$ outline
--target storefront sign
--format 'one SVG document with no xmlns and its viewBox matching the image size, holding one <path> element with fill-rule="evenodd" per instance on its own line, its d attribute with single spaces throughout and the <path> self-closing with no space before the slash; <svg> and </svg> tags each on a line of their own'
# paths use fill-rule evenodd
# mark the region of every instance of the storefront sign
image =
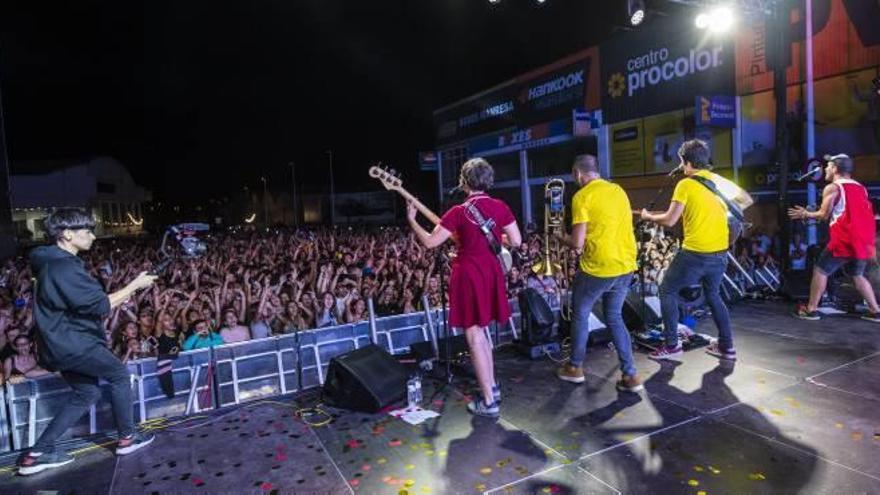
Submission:
<svg viewBox="0 0 880 495">
<path fill-rule="evenodd" d="M 635 31 L 613 38 L 601 46 L 602 68 L 602 78 L 604 90 L 602 107 L 605 121 L 611 123 L 655 114 L 691 106 L 694 94 L 707 93 L 734 94 L 734 53 L 732 37 L 706 37 L 705 31 L 697 30 L 689 25 L 683 26 L 678 19 L 655 23 L 652 27 Z"/>
<path fill-rule="evenodd" d="M 588 92 L 597 93 L 598 77 L 596 59 L 599 50 L 593 48 L 567 60 L 519 77 L 490 90 L 435 112 L 434 117 L 438 142 L 442 144 L 474 137 L 508 127 L 523 127 L 570 117 L 573 108 L 584 108 L 588 102 L 593 103 L 593 108 L 598 107 L 598 94 L 588 99 Z"/>
<path fill-rule="evenodd" d="M 732 128 L 736 126 L 736 107 L 735 98 L 731 96 L 696 96 L 695 119 L 696 126 L 706 126 Z"/>
<path fill-rule="evenodd" d="M 494 134 L 473 139 L 469 144 L 469 151 L 472 156 L 488 156 L 544 146 L 572 140 L 571 129 L 571 120 L 560 120 L 549 123 L 541 124 L 528 128 Z"/>
</svg>

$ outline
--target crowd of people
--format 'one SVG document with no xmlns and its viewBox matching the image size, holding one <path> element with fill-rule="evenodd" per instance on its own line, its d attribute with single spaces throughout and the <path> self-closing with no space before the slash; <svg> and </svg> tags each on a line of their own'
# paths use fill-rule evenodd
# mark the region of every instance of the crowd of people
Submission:
<svg viewBox="0 0 880 495">
<path fill-rule="evenodd" d="M 372 298 L 378 317 L 423 310 L 423 296 L 432 308 L 440 305 L 440 267 L 448 279 L 448 265 L 418 243 L 405 229 L 387 228 L 367 229 L 274 230 L 267 232 L 254 229 L 212 233 L 202 238 L 208 247 L 204 256 L 173 260 L 153 287 L 138 294 L 112 311 L 104 326 L 113 353 L 125 361 L 329 326 L 366 321 L 369 316 L 366 299 Z M 34 359 L 33 324 L 33 273 L 23 252 L 21 257 L 4 262 L 0 276 L 0 356 L 6 380 L 16 381 L 46 373 Z M 111 293 L 162 259 L 156 238 L 101 240 L 88 251 L 80 254 L 88 271 Z M 554 306 L 567 279 L 562 272 L 548 278 L 530 269 L 542 256 L 541 236 L 534 234 L 516 251 L 514 266 L 508 275 L 509 297 L 515 297 L 523 288 L 534 287 Z M 567 264 L 569 271 L 576 269 L 574 261 Z"/>
<path fill-rule="evenodd" d="M 104 324 L 112 352 L 125 361 L 341 324 L 368 320 L 367 299 L 372 298 L 378 317 L 423 310 L 423 295 L 431 307 L 440 306 L 440 279 L 435 253 L 420 246 L 409 233 L 396 227 L 369 229 L 274 230 L 267 233 L 255 229 L 210 234 L 204 238 L 209 248 L 204 256 L 173 261 L 154 286 L 114 310 Z M 0 279 L 0 355 L 5 379 L 14 382 L 48 373 L 37 365 L 34 355 L 31 269 L 24 256 L 4 262 Z M 156 239 L 148 238 L 104 240 L 82 255 L 89 271 L 111 293 L 140 272 L 149 269 L 161 259 Z M 533 232 L 515 253 L 513 266 L 507 276 L 508 296 L 514 299 L 524 288 L 533 288 L 543 295 L 551 307 L 557 307 L 577 265 L 575 252 L 568 250 L 564 268 L 549 277 L 531 268 L 543 258 L 542 236 Z M 640 243 L 640 250 L 646 258 L 645 272 L 646 292 L 654 295 L 664 273 L 680 242 L 660 229 Z M 770 250 L 757 238 L 748 241 L 746 253 L 754 259 Z"/>
</svg>

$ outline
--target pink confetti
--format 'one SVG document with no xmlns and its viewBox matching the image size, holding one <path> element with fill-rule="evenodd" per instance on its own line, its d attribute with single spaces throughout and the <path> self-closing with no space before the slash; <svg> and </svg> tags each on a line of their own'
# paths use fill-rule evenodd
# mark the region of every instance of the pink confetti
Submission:
<svg viewBox="0 0 880 495">
<path fill-rule="evenodd" d="M 276 454 L 275 460 L 281 462 L 281 461 L 285 461 L 289 458 L 283 453 L 278 452 L 280 453 Z"/>
<path fill-rule="evenodd" d="M 372 465 L 366 464 L 360 469 L 363 471 L 370 471 Z"/>
<path fill-rule="evenodd" d="M 441 407 L 444 405 L 444 401 L 439 399 L 433 401 L 433 405 L 440 407 Z"/>
<path fill-rule="evenodd" d="M 355 478 L 356 479 L 349 480 L 349 484 L 353 487 L 357 487 L 359 485 L 360 481 L 359 479 Z"/>
<path fill-rule="evenodd" d="M 195 477 L 194 477 L 190 479 L 194 485 L 199 485 L 204 484 L 204 482 L 201 478 Z"/>
<path fill-rule="evenodd" d="M 554 484 L 550 486 L 551 493 L 559 493 L 561 490 L 559 486 Z"/>
<path fill-rule="evenodd" d="M 403 443 L 399 440 L 393 440 L 388 442 L 388 446 L 392 447 L 396 447 L 401 445 Z"/>
<path fill-rule="evenodd" d="M 268 482 L 265 482 L 261 484 L 261 489 L 264 491 L 268 491 L 272 490 L 273 486 L 272 483 Z"/>
<path fill-rule="evenodd" d="M 803 364 L 805 362 L 805 358 L 798 356 L 796 359 L 799 364 Z"/>
<path fill-rule="evenodd" d="M 355 449 L 353 448 L 357 448 L 361 445 L 359 441 L 355 439 L 351 439 L 346 442 L 346 445 L 350 448 Z"/>
</svg>

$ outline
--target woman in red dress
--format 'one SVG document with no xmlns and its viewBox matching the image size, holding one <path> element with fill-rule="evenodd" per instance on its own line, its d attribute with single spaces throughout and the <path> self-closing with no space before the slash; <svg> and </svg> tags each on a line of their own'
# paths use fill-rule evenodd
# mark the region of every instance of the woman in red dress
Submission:
<svg viewBox="0 0 880 495">
<path fill-rule="evenodd" d="M 449 326 L 464 329 L 482 397 L 468 405 L 468 410 L 474 414 L 492 417 L 499 416 L 500 392 L 495 382 L 492 351 L 484 329 L 492 320 L 504 324 L 511 314 L 506 289 L 504 273 L 484 234 L 480 230 L 477 221 L 464 205 L 471 203 L 486 220 L 495 220 L 494 233 L 499 241 L 505 233 L 507 242 L 512 248 L 521 245 L 521 235 L 513 214 L 504 202 L 490 197 L 485 193 L 493 184 L 494 172 L 490 164 L 482 158 L 473 158 L 462 166 L 459 186 L 467 195 L 465 202 L 448 210 L 430 234 L 415 221 L 417 210 L 413 204 L 408 204 L 408 221 L 417 238 L 426 248 L 435 248 L 454 235 L 457 255 L 452 263 L 449 290 Z"/>
</svg>

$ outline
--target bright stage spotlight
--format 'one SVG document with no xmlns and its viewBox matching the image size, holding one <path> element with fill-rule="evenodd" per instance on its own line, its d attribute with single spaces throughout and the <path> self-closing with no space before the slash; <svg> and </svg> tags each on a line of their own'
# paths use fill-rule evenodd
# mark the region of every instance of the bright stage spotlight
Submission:
<svg viewBox="0 0 880 495">
<path fill-rule="evenodd" d="M 698 29 L 706 29 L 713 33 L 724 33 L 730 30 L 736 20 L 731 9 L 725 6 L 720 6 L 707 11 L 699 12 L 695 18 L 695 24 Z"/>
<path fill-rule="evenodd" d="M 642 23 L 645 17 L 645 5 L 644 0 L 627 0 L 627 14 L 631 25 L 636 26 Z"/>
<path fill-rule="evenodd" d="M 501 1 L 499 0 L 489 0 L 489 3 L 492 4 L 497 4 Z"/>
</svg>

